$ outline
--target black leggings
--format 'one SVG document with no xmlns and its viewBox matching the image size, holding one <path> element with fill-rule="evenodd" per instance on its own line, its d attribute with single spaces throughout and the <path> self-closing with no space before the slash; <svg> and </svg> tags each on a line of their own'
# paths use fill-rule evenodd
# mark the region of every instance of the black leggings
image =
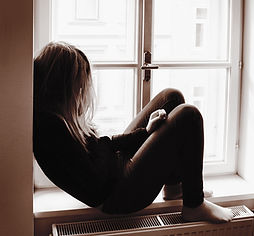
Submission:
<svg viewBox="0 0 254 236">
<path fill-rule="evenodd" d="M 198 207 L 203 201 L 204 196 L 203 191 L 203 177 L 202 173 L 203 167 L 203 119 L 198 109 L 190 105 L 184 104 L 184 99 L 181 93 L 174 89 L 165 89 L 156 96 L 137 116 L 126 129 L 125 134 L 139 127 L 146 127 L 151 113 L 158 109 L 165 109 L 168 115 L 166 120 L 161 124 L 157 130 L 152 133 L 138 150 L 132 158 L 125 161 L 123 170 L 124 174 L 117 184 L 116 188 L 104 203 L 102 209 L 105 213 L 120 214 L 128 213 L 140 210 L 151 204 L 157 196 L 164 184 L 171 184 L 182 183 L 183 197 L 183 205 L 190 207 Z"/>
</svg>

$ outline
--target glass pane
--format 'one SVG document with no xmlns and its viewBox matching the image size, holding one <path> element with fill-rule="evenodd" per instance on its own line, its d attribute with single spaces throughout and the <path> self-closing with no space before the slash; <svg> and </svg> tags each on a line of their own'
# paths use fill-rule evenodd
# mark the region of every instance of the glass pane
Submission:
<svg viewBox="0 0 254 236">
<path fill-rule="evenodd" d="M 187 103 L 194 105 L 199 109 L 203 117 L 204 121 L 205 144 L 204 159 L 206 162 L 215 161 L 220 161 L 224 160 L 224 134 L 225 130 L 226 108 L 227 98 L 226 100 L 227 88 L 227 69 L 162 69 L 160 70 L 153 71 L 152 88 L 151 93 L 153 97 L 163 89 L 168 87 L 175 88 L 181 91 L 183 94 Z"/>
<path fill-rule="evenodd" d="M 109 0 L 105 1 L 93 0 L 53 0 L 52 9 L 52 40 L 59 41 L 65 41 L 75 45 L 82 49 L 92 61 L 121 61 L 125 62 L 130 61 L 136 61 L 136 11 L 136 0 Z"/>
<path fill-rule="evenodd" d="M 93 74 L 94 85 L 97 98 L 97 103 L 94 121 L 95 124 L 98 129 L 100 135 L 109 135 L 118 134 L 122 133 L 134 117 L 134 97 L 135 99 L 134 91 L 135 93 L 134 86 L 135 76 L 134 74 L 135 70 L 131 69 L 126 69 L 120 70 L 116 69 L 114 70 L 95 70 Z"/>
<path fill-rule="evenodd" d="M 228 30 L 229 24 L 228 20 L 229 4 L 229 0 L 154 0 L 154 44 L 153 59 L 156 61 L 177 61 L 200 60 L 226 60 L 228 55 Z"/>
</svg>

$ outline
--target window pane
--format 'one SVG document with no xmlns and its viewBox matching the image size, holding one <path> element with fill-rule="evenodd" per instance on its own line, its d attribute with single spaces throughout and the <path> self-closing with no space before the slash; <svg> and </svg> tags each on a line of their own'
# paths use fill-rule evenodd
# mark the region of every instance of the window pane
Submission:
<svg viewBox="0 0 254 236">
<path fill-rule="evenodd" d="M 87 20 L 91 19 L 96 20 L 98 19 L 98 0 L 76 0 L 76 19 L 83 20 Z"/>
<path fill-rule="evenodd" d="M 96 62 L 101 61 L 136 61 L 136 0 L 109 0 L 105 1 L 91 0 L 53 0 L 52 9 L 52 40 L 59 41 L 65 41 L 78 46 L 86 53 L 91 60 Z"/>
<path fill-rule="evenodd" d="M 228 55 L 228 38 L 229 0 L 154 0 L 154 48 L 153 59 L 156 61 L 171 61 L 204 60 L 227 60 Z"/>
<path fill-rule="evenodd" d="M 226 108 L 227 98 L 226 100 L 227 88 L 227 69 L 162 69 L 160 70 L 153 71 L 152 88 L 151 93 L 153 97 L 161 90 L 168 87 L 175 88 L 181 91 L 183 94 L 187 103 L 194 105 L 199 109 L 203 117 L 204 121 L 205 144 L 204 159 L 206 162 L 215 161 L 220 161 L 224 160 L 224 134 L 225 130 Z"/>
<path fill-rule="evenodd" d="M 122 70 L 117 69 L 113 70 L 95 70 L 93 74 L 94 85 L 97 98 L 97 106 L 94 121 L 95 124 L 98 129 L 100 135 L 109 135 L 122 133 L 128 125 L 133 118 L 134 114 L 134 100 L 135 98 L 134 91 L 135 83 L 134 85 L 135 78 L 134 71 L 136 70 L 130 69 L 124 69 Z"/>
</svg>

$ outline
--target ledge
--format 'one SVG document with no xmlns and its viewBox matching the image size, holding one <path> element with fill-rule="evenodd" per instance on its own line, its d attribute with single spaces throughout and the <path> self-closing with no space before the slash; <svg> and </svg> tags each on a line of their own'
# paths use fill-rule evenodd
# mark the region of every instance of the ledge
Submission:
<svg viewBox="0 0 254 236">
<path fill-rule="evenodd" d="M 58 188 L 51 188 L 49 189 L 37 189 L 34 194 L 34 215 L 35 219 L 38 219 L 56 217 L 86 215 L 96 215 L 99 217 L 106 214 L 101 213 L 98 209 L 89 207 Z M 228 175 L 224 176 L 206 177 L 204 183 L 205 188 L 208 189 L 213 190 L 213 196 L 207 199 L 222 206 L 245 205 L 250 209 L 254 209 L 254 186 L 248 183 L 238 175 Z M 182 200 L 175 200 L 165 201 L 162 197 L 162 193 L 160 193 L 152 204 L 141 212 L 156 212 L 168 210 L 170 208 L 180 208 L 182 204 Z"/>
</svg>

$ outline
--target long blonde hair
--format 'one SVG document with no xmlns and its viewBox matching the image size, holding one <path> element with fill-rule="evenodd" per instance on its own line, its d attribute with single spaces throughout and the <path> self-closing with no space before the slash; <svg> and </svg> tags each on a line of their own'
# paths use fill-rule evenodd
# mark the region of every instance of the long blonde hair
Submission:
<svg viewBox="0 0 254 236">
<path fill-rule="evenodd" d="M 93 127 L 91 124 L 94 108 L 94 92 L 92 84 L 92 80 L 90 64 L 87 58 L 83 52 L 72 45 L 62 42 L 52 42 L 47 45 L 44 48 L 34 61 L 34 112 L 50 112 L 55 114 L 61 118 L 66 124 L 72 136 L 86 148 L 86 136 L 95 135 Z"/>
</svg>

